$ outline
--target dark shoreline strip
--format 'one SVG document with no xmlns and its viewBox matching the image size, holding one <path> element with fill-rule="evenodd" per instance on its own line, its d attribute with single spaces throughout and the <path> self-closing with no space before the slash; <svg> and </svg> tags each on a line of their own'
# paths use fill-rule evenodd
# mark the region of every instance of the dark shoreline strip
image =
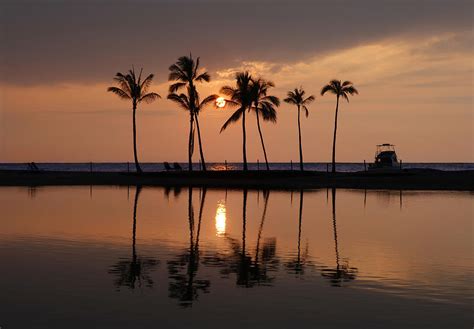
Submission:
<svg viewBox="0 0 474 329">
<path fill-rule="evenodd" d="M 120 185 L 169 186 L 194 186 L 230 188 L 256 188 L 289 189 L 332 188 L 371 189 L 415 190 L 447 190 L 474 191 L 474 171 L 445 171 L 418 169 L 411 169 L 407 170 L 383 173 L 369 172 L 339 173 L 333 174 L 323 172 L 307 171 L 303 172 L 295 171 L 251 171 L 247 172 L 239 171 L 177 172 L 166 172 L 146 173 L 139 175 L 134 173 L 102 172 L 91 173 L 83 172 L 55 172 L 49 171 L 35 172 L 6 170 L 0 171 L 0 186 L 51 186 L 80 185 Z"/>
</svg>

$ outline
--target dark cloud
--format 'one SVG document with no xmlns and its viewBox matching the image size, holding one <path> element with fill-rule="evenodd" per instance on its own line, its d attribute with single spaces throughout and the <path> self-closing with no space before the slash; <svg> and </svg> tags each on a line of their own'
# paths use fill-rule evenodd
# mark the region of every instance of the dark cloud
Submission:
<svg viewBox="0 0 474 329">
<path fill-rule="evenodd" d="M 471 1 L 408 1 L 373 0 L 345 1 L 191 1 L 28 1 L 18 0 L 0 2 L 1 21 L 0 60 L 1 82 L 16 84 L 52 84 L 60 82 L 79 82 L 84 83 L 106 81 L 118 70 L 124 70 L 134 64 L 156 73 L 158 81 L 166 80 L 167 68 L 177 57 L 190 51 L 202 57 L 203 64 L 212 70 L 232 65 L 239 60 L 291 61 L 368 42 L 394 37 L 413 38 L 447 32 L 468 31 L 472 29 L 472 14 L 473 6 Z"/>
</svg>

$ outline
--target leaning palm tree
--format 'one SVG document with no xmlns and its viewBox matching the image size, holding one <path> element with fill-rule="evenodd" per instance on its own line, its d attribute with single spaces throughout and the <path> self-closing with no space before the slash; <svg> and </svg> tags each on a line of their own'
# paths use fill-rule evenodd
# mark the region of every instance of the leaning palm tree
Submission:
<svg viewBox="0 0 474 329">
<path fill-rule="evenodd" d="M 192 156 L 194 148 L 194 122 L 196 123 L 201 161 L 204 172 L 206 167 L 202 145 L 200 129 L 198 117 L 198 93 L 195 84 L 197 83 L 210 81 L 210 75 L 206 72 L 199 71 L 199 56 L 195 62 L 190 53 L 189 57 L 185 56 L 179 57 L 177 62 L 169 67 L 169 81 L 176 81 L 169 88 L 170 94 L 176 93 L 183 88 L 187 88 L 187 96 L 190 106 L 189 110 L 190 116 L 190 127 L 188 147 L 188 160 L 189 170 L 192 171 Z"/>
<path fill-rule="evenodd" d="M 242 117 L 243 158 L 243 170 L 248 170 L 246 151 L 246 136 L 245 115 L 246 111 L 251 109 L 252 103 L 252 93 L 251 88 L 252 78 L 249 72 L 239 72 L 235 74 L 236 83 L 236 87 L 229 86 L 225 86 L 221 88 L 220 92 L 230 98 L 225 102 L 230 106 L 237 106 L 238 108 L 224 124 L 221 129 L 220 132 L 224 131 L 230 124 L 238 121 Z"/>
<path fill-rule="evenodd" d="M 142 82 L 141 78 L 143 69 L 141 69 L 138 78 L 133 67 L 127 74 L 117 73 L 114 79 L 118 84 L 119 87 L 109 87 L 106 91 L 114 93 L 122 99 L 132 101 L 133 117 L 133 141 L 134 159 L 137 172 L 141 173 L 142 171 L 138 160 L 136 142 L 136 113 L 137 105 L 143 101 L 147 103 L 150 103 L 160 98 L 160 95 L 154 92 L 146 93 L 152 82 L 154 75 L 152 74 L 148 75 Z"/>
<path fill-rule="evenodd" d="M 287 103 L 292 104 L 297 106 L 298 114 L 298 128 L 299 146 L 300 164 L 300 168 L 302 172 L 304 170 L 303 163 L 302 141 L 301 132 L 301 126 L 300 117 L 301 107 L 305 112 L 305 116 L 308 117 L 309 113 L 307 105 L 315 100 L 315 96 L 311 95 L 305 98 L 305 91 L 301 88 L 296 88 L 292 91 L 289 91 L 287 95 L 288 97 L 283 100 Z"/>
<path fill-rule="evenodd" d="M 262 116 L 264 121 L 270 121 L 276 123 L 277 119 L 277 115 L 275 107 L 279 107 L 280 103 L 279 99 L 275 96 L 267 95 L 268 89 L 275 86 L 273 82 L 264 80 L 260 78 L 252 81 L 251 90 L 252 96 L 253 109 L 256 115 L 257 125 L 266 164 L 266 169 L 269 170 L 269 166 L 263 136 L 261 129 L 260 122 L 260 113 Z"/>
<path fill-rule="evenodd" d="M 336 140 L 337 124 L 339 101 L 340 97 L 344 98 L 349 103 L 349 95 L 359 94 L 358 93 L 357 89 L 354 87 L 352 82 L 348 81 L 341 82 L 341 80 L 336 80 L 332 80 L 326 85 L 322 88 L 321 93 L 322 97 L 326 92 L 329 92 L 336 95 L 336 104 L 335 119 L 333 139 L 332 156 L 332 171 L 334 174 L 336 170 L 335 165 L 335 158 Z"/>
</svg>

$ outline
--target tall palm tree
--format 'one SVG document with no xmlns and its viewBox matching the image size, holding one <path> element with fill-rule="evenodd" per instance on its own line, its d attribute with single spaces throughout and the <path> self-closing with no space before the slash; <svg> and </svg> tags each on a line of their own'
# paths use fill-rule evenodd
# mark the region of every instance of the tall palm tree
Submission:
<svg viewBox="0 0 474 329">
<path fill-rule="evenodd" d="M 220 92 L 231 99 L 226 100 L 226 104 L 233 106 L 237 106 L 238 108 L 224 124 L 222 127 L 220 132 L 224 131 L 230 124 L 238 121 L 242 116 L 243 154 L 243 169 L 244 171 L 248 170 L 246 151 L 246 136 L 245 115 L 246 111 L 251 109 L 252 103 L 252 89 L 251 91 L 252 79 L 250 73 L 246 71 L 247 72 L 239 72 L 235 74 L 236 83 L 236 87 L 229 86 L 225 86 L 221 88 Z"/>
<path fill-rule="evenodd" d="M 304 170 L 303 159 L 302 145 L 301 128 L 300 113 L 302 108 L 305 112 L 305 116 L 308 117 L 309 113 L 307 105 L 315 100 L 315 96 L 311 95 L 305 98 L 305 91 L 301 88 L 296 88 L 292 91 L 289 91 L 287 95 L 288 97 L 283 100 L 287 103 L 292 104 L 297 106 L 298 114 L 298 128 L 299 146 L 300 164 L 300 168 L 302 172 Z"/>
<path fill-rule="evenodd" d="M 137 79 L 134 68 L 132 68 L 127 74 L 117 73 L 114 79 L 117 83 L 119 87 L 109 87 L 106 91 L 114 93 L 122 99 L 132 101 L 133 119 L 133 141 L 134 159 L 137 172 L 141 173 L 142 171 L 138 160 L 136 142 L 136 112 L 138 104 L 142 102 L 150 103 L 160 98 L 160 95 L 154 92 L 147 92 L 152 82 L 154 75 L 152 74 L 148 75 L 145 79 L 141 80 L 143 68 L 141 69 Z"/>
<path fill-rule="evenodd" d="M 359 94 L 358 93 L 357 89 L 354 87 L 352 82 L 348 81 L 341 82 L 341 80 L 336 80 L 332 80 L 326 85 L 322 88 L 321 93 L 322 97 L 326 92 L 329 92 L 336 95 L 336 104 L 335 119 L 333 139 L 332 156 L 332 172 L 336 173 L 335 162 L 336 137 L 337 129 L 337 124 L 339 101 L 340 97 L 344 98 L 349 103 L 349 95 Z"/>
<path fill-rule="evenodd" d="M 199 69 L 200 60 L 198 56 L 195 62 L 191 54 L 188 56 L 183 56 L 178 58 L 177 62 L 169 67 L 169 81 L 176 81 L 169 88 L 170 94 L 176 93 L 183 88 L 187 89 L 187 95 L 190 107 L 190 127 L 188 147 L 188 160 L 189 170 L 192 171 L 192 156 L 194 148 L 194 122 L 196 123 L 201 161 L 204 172 L 206 169 L 206 165 L 203 150 L 198 115 L 198 93 L 196 87 L 196 83 L 206 82 L 210 82 L 210 75 L 206 72 L 201 72 Z"/>
<path fill-rule="evenodd" d="M 253 107 L 252 108 L 256 114 L 256 118 L 258 130 L 264 154 L 265 161 L 267 170 L 270 170 L 269 166 L 266 151 L 263 137 L 260 124 L 260 113 L 262 116 L 264 121 L 270 121 L 276 123 L 277 119 L 277 115 L 275 107 L 279 107 L 280 103 L 278 98 L 274 96 L 267 95 L 268 89 L 275 86 L 273 82 L 264 80 L 260 78 L 252 81 L 252 85 L 251 87 Z"/>
</svg>

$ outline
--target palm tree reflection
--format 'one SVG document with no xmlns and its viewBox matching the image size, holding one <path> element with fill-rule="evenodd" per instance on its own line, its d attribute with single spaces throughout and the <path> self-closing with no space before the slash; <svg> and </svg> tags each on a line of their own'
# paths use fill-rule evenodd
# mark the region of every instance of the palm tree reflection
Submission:
<svg viewBox="0 0 474 329">
<path fill-rule="evenodd" d="M 350 267 L 346 259 L 341 265 L 340 255 L 339 257 L 338 241 L 336 221 L 336 189 L 332 187 L 332 212 L 333 226 L 335 246 L 336 264 L 336 268 L 328 268 L 322 269 L 322 276 L 330 281 L 331 286 L 341 287 L 344 282 L 348 282 L 353 280 L 356 278 L 358 270 L 354 267 Z"/>
<path fill-rule="evenodd" d="M 170 282 L 169 285 L 169 297 L 178 299 L 180 307 L 188 307 L 192 306 L 193 301 L 198 299 L 199 292 L 208 293 L 210 286 L 210 280 L 196 279 L 199 265 L 199 240 L 202 216 L 206 193 L 206 189 L 203 189 L 200 205 L 197 228 L 195 229 L 192 188 L 188 188 L 188 206 L 189 238 L 189 249 L 175 257 L 175 259 L 168 261 L 168 269 Z"/>
<path fill-rule="evenodd" d="M 230 253 L 218 253 L 215 255 L 207 256 L 205 261 L 206 265 L 221 267 L 221 273 L 225 278 L 234 273 L 237 277 L 236 282 L 237 286 L 249 288 L 256 286 L 271 286 L 274 278 L 268 275 L 268 272 L 277 271 L 278 267 L 279 261 L 276 257 L 276 239 L 272 238 L 264 239 L 262 244 L 262 234 L 265 221 L 269 196 L 269 191 L 263 191 L 264 201 L 264 208 L 261 219 L 256 244 L 255 254 L 253 258 L 248 250 L 246 233 L 247 217 L 247 208 L 248 190 L 244 188 L 243 193 L 242 226 L 242 235 L 241 242 L 236 239 L 229 236 L 224 236 L 230 245 Z"/>
<path fill-rule="evenodd" d="M 159 263 L 157 260 L 149 257 L 141 257 L 137 255 L 136 248 L 136 223 L 137 207 L 142 186 L 137 186 L 134 201 L 133 217 L 132 240 L 132 258 L 121 258 L 115 265 L 111 266 L 108 273 L 116 276 L 114 283 L 118 291 L 119 291 L 122 286 L 135 290 L 137 284 L 140 289 L 144 283 L 146 287 L 152 288 L 154 282 L 151 276 L 151 273 Z"/>
<path fill-rule="evenodd" d="M 294 259 L 289 261 L 285 265 L 287 269 L 290 274 L 300 275 L 304 274 L 305 267 L 307 264 L 308 249 L 307 245 L 302 255 L 301 253 L 301 241 L 302 225 L 302 221 L 303 203 L 304 191 L 300 190 L 299 218 L 299 219 L 298 222 L 298 234 L 297 253 L 297 257 Z"/>
</svg>

